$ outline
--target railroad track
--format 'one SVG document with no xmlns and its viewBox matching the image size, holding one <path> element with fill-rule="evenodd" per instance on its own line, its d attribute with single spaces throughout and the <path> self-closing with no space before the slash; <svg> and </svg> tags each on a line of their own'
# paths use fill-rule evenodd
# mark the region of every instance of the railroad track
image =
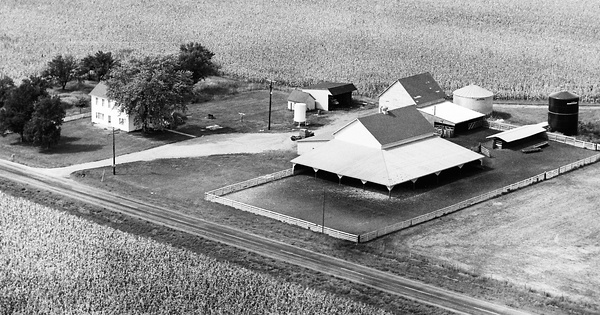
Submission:
<svg viewBox="0 0 600 315">
<path fill-rule="evenodd" d="M 195 235 L 267 257 L 310 269 L 321 273 L 370 287 L 388 293 L 447 310 L 459 314 L 527 314 L 527 313 L 504 306 L 477 299 L 371 268 L 330 256 L 314 252 L 298 247 L 190 216 L 162 207 L 109 192 L 103 191 L 98 195 L 98 189 L 83 185 L 70 179 L 51 176 L 37 169 L 6 161 L 0 159 L 0 176 L 9 180 L 25 184 L 63 196 L 106 208 L 111 211 L 137 218 Z"/>
</svg>

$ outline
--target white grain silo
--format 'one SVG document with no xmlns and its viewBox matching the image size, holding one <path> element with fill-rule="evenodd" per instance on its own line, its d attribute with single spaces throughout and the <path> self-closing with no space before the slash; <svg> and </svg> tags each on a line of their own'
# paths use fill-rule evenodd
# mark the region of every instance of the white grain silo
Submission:
<svg viewBox="0 0 600 315">
<path fill-rule="evenodd" d="M 478 112 L 482 113 L 486 115 L 490 115 L 493 110 L 493 98 L 494 94 L 492 92 L 480 87 L 476 85 L 469 85 L 453 92 L 453 103 Z"/>
<path fill-rule="evenodd" d="M 307 104 L 303 103 L 296 103 L 294 107 L 294 122 L 297 122 L 300 126 L 301 122 L 306 124 L 306 118 Z"/>
</svg>

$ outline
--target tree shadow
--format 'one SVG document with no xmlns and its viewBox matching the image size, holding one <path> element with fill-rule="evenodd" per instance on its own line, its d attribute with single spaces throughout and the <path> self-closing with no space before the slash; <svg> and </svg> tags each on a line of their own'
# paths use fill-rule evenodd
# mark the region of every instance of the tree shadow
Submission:
<svg viewBox="0 0 600 315">
<path fill-rule="evenodd" d="M 60 140 L 58 145 L 48 148 L 49 149 L 40 148 L 39 152 L 42 154 L 65 154 L 72 153 L 89 152 L 101 150 L 105 146 L 98 144 L 85 144 L 73 143 L 82 139 L 78 137 L 70 137 L 62 136 Z"/>
</svg>

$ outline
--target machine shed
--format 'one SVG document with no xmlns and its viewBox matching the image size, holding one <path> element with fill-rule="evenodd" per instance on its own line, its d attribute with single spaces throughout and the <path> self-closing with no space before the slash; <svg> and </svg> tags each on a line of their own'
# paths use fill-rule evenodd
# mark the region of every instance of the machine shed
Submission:
<svg viewBox="0 0 600 315">
<path fill-rule="evenodd" d="M 330 110 L 336 107 L 350 107 L 352 103 L 352 92 L 358 89 L 351 83 L 322 82 L 321 83 L 303 88 L 302 91 L 311 95 L 315 100 L 315 108 L 323 110 Z"/>
</svg>

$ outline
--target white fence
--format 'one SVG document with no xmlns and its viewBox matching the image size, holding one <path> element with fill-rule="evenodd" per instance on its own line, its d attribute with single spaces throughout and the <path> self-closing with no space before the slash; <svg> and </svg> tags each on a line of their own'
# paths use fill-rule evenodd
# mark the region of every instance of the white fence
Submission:
<svg viewBox="0 0 600 315">
<path fill-rule="evenodd" d="M 224 197 L 223 196 L 231 193 L 273 181 L 286 177 L 292 176 L 294 173 L 293 169 L 287 169 L 282 171 L 275 173 L 259 177 L 246 181 L 216 189 L 205 193 L 205 199 L 212 202 L 218 203 L 244 211 L 263 216 L 283 222 L 305 228 L 317 232 L 321 232 L 336 238 L 355 242 L 359 241 L 359 235 L 348 233 L 300 219 L 258 207 L 250 205 Z"/>
<path fill-rule="evenodd" d="M 600 158 L 600 153 L 591 157 L 568 164 L 557 169 L 551 170 L 507 186 L 489 192 L 463 201 L 458 203 L 426 214 L 385 227 L 381 229 L 360 235 L 359 242 L 366 242 L 387 234 L 413 226 L 465 208 L 499 196 L 531 185 L 554 177 L 589 164 L 596 163 Z"/>
<path fill-rule="evenodd" d="M 84 113 L 73 115 L 68 116 L 63 119 L 63 122 L 67 122 L 69 121 L 76 120 L 88 117 L 91 117 L 91 112 L 86 112 L 88 113 Z"/>
</svg>

